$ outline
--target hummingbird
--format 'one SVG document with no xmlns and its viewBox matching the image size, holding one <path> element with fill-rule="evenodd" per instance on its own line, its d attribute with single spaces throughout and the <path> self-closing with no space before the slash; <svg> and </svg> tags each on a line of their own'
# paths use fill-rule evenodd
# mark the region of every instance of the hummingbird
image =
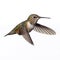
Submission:
<svg viewBox="0 0 60 60">
<path fill-rule="evenodd" d="M 57 33 L 52 29 L 50 28 L 45 26 L 38 23 L 36 22 L 40 19 L 42 18 L 51 19 L 48 17 L 42 17 L 36 14 L 33 14 L 29 15 L 29 17 L 27 18 L 28 19 L 20 23 L 7 34 L 4 36 L 16 34 L 21 35 L 25 38 L 25 40 L 29 42 L 30 44 L 34 45 L 34 44 L 29 34 L 32 30 L 33 30 L 40 33 L 51 35 L 55 35 Z"/>
</svg>

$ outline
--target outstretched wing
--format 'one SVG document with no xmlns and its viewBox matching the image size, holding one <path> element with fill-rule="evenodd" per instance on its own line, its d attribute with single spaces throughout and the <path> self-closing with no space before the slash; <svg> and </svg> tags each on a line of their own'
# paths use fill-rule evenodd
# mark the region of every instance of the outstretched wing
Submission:
<svg viewBox="0 0 60 60">
<path fill-rule="evenodd" d="M 55 35 L 56 34 L 55 31 L 48 27 L 41 25 L 37 23 L 34 28 L 35 31 L 42 33 L 51 35 Z"/>
<path fill-rule="evenodd" d="M 25 39 L 26 40 L 33 45 L 34 45 L 32 40 L 28 32 L 25 27 L 23 28 L 22 29 L 22 34 Z"/>
</svg>

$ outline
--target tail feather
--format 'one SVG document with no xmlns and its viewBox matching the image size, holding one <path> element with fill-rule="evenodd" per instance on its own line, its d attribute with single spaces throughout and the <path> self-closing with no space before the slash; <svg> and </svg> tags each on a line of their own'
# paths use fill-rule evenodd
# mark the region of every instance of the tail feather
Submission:
<svg viewBox="0 0 60 60">
<path fill-rule="evenodd" d="M 12 31 L 10 32 L 4 36 L 4 37 L 8 35 L 12 35 L 16 33 L 13 31 Z"/>
</svg>

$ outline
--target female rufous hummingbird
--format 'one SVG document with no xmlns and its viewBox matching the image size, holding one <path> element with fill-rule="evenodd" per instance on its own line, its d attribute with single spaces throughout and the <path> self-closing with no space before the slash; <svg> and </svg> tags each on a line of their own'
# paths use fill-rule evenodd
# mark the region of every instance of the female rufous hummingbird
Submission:
<svg viewBox="0 0 60 60">
<path fill-rule="evenodd" d="M 42 33 L 50 35 L 55 35 L 56 34 L 55 31 L 50 28 L 37 23 L 37 22 L 40 18 L 44 18 L 51 19 L 48 17 L 43 17 L 39 16 L 36 14 L 31 14 L 27 19 L 27 20 L 20 23 L 13 29 L 7 34 L 4 36 L 11 35 L 15 34 L 22 35 L 25 39 L 26 40 L 33 45 L 34 45 L 34 44 L 29 34 L 29 32 L 33 31 L 32 30 Z"/>
</svg>

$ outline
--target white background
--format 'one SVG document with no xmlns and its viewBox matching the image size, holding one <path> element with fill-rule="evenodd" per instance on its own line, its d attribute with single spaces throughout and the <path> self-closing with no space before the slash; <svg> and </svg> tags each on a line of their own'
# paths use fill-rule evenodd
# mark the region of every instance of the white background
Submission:
<svg viewBox="0 0 60 60">
<path fill-rule="evenodd" d="M 0 0 L 0 60 L 60 60 L 60 0 Z M 50 17 L 52 18 L 50 19 L 41 19 L 37 22 L 39 23 L 47 26 L 55 30 L 56 31 L 56 35 L 53 36 L 52 34 L 51 36 L 49 35 L 41 34 L 34 31 L 33 30 L 30 34 L 32 39 L 34 43 L 34 46 L 33 46 L 26 41 L 25 40 L 22 36 L 17 35 L 13 35 L 5 37 L 3 36 L 12 30 L 17 24 L 27 19 L 27 17 L 31 14 L 33 14 L 31 13 L 38 14 L 39 16 Z"/>
</svg>

